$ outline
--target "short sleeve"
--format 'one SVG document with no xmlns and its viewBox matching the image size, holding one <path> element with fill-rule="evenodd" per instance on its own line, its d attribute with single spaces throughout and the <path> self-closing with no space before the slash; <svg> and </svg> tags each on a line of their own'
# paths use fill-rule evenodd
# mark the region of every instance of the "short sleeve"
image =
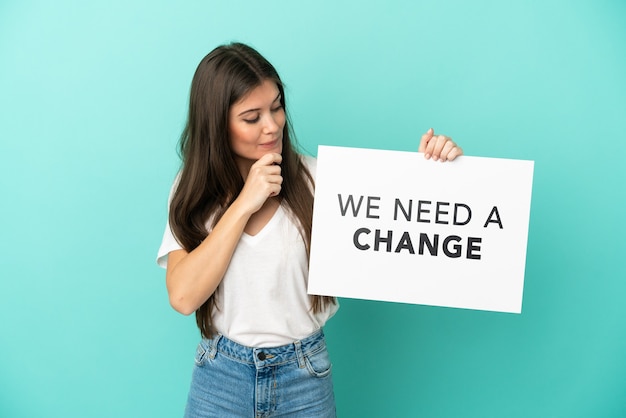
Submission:
<svg viewBox="0 0 626 418">
<path fill-rule="evenodd" d="M 316 158 L 306 155 L 301 155 L 301 158 L 305 165 L 309 171 L 313 179 L 314 181 L 316 177 L 316 170 L 317 162 Z"/>
<path fill-rule="evenodd" d="M 179 177 L 178 174 L 171 188 L 168 200 L 168 219 L 166 223 L 162 241 L 158 250 L 156 261 L 158 265 L 163 268 L 167 268 L 167 263 L 168 255 L 171 251 L 178 250 L 183 248 L 177 240 L 171 230 L 169 222 L 169 207 L 174 193 L 178 184 Z"/>
</svg>

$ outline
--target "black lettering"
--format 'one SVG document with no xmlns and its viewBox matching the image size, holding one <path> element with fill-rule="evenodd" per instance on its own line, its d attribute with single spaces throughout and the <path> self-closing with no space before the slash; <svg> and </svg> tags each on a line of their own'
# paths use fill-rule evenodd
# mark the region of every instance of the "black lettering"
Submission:
<svg viewBox="0 0 626 418">
<path fill-rule="evenodd" d="M 449 202 L 436 202 L 435 219 L 435 223 L 440 224 L 448 224 L 448 222 L 446 221 L 440 221 L 439 217 L 440 215 L 441 214 L 446 215 L 449 213 L 446 211 L 441 210 L 441 206 L 449 206 Z"/>
<path fill-rule="evenodd" d="M 438 248 L 438 243 L 439 235 L 434 233 L 433 242 L 430 241 L 427 234 L 423 233 L 420 233 L 418 248 L 418 254 L 423 256 L 424 252 L 424 243 L 427 246 L 431 256 L 437 256 Z"/>
<path fill-rule="evenodd" d="M 450 251 L 449 246 L 450 241 L 460 242 L 461 238 L 461 237 L 454 235 L 452 235 L 445 238 L 443 244 L 443 248 L 442 248 L 446 256 L 450 257 L 451 258 L 459 258 L 461 255 L 462 246 L 458 244 L 454 244 L 453 247 L 455 251 L 453 252 Z"/>
<path fill-rule="evenodd" d="M 380 232 L 382 232 L 378 229 L 376 229 L 375 232 L 374 250 L 379 252 L 379 244 L 382 243 L 386 243 L 386 252 L 391 252 L 392 246 L 392 237 L 393 231 L 389 230 L 386 237 L 381 237 Z"/>
<path fill-rule="evenodd" d="M 468 237 L 466 256 L 467 259 L 471 259 L 480 260 L 482 256 L 478 253 L 474 253 L 474 251 L 480 251 L 481 248 L 480 245 L 475 245 L 476 243 L 480 244 L 482 241 L 482 239 L 477 237 Z"/>
<path fill-rule="evenodd" d="M 453 224 L 459 226 L 465 225 L 468 224 L 471 219 L 471 210 L 469 206 L 465 204 L 461 203 L 455 203 L 454 207 L 453 220 Z M 458 220 L 458 209 L 460 208 L 464 208 L 467 212 L 467 216 L 466 220 L 462 222 Z"/>
<path fill-rule="evenodd" d="M 408 213 L 398 198 L 395 199 L 394 214 L 394 220 L 397 220 L 398 210 L 399 207 L 407 221 L 410 221 L 411 217 L 412 207 L 412 202 L 411 198 L 408 202 Z"/>
<path fill-rule="evenodd" d="M 491 211 L 486 222 L 485 221 L 484 228 L 486 228 L 487 227 L 489 223 L 494 223 L 498 224 L 500 229 L 503 229 L 503 227 L 498 210 L 497 206 L 494 206 Z M 491 218 L 495 216 L 495 220 Z"/>
<path fill-rule="evenodd" d="M 424 204 L 428 205 L 432 203 L 431 201 L 426 201 L 420 200 L 418 201 L 417 218 L 417 222 L 421 222 L 430 223 L 430 221 L 426 219 L 427 220 L 422 219 L 421 216 L 422 213 L 430 213 L 430 210 L 424 209 L 422 209 L 422 204 Z"/>
<path fill-rule="evenodd" d="M 397 253 L 404 249 L 408 250 L 410 254 L 415 254 L 414 250 L 410 236 L 408 232 L 404 232 L 395 250 L 396 254 Z"/>
<path fill-rule="evenodd" d="M 380 217 L 377 215 L 372 215 L 371 212 L 372 209 L 379 209 L 379 206 L 374 206 L 372 203 L 373 199 L 374 200 L 380 201 L 380 197 L 374 197 L 368 196 L 367 200 L 367 204 L 366 217 L 369 218 L 377 219 Z"/>
<path fill-rule="evenodd" d="M 353 236 L 353 242 L 356 248 L 360 250 L 367 250 L 371 247 L 370 246 L 369 244 L 360 244 L 359 239 L 359 235 L 364 234 L 369 234 L 371 231 L 367 228 L 360 228 L 355 231 L 355 232 Z"/>
<path fill-rule="evenodd" d="M 350 207 L 351 205 L 353 216 L 355 217 L 357 216 L 360 209 L 361 204 L 363 200 L 363 196 L 360 196 L 358 203 L 355 208 L 355 206 L 354 199 L 352 195 L 349 195 L 346 203 L 345 206 L 343 205 L 342 196 L 341 194 L 338 194 L 339 203 L 340 207 L 341 215 L 345 216 L 349 205 Z"/>
</svg>

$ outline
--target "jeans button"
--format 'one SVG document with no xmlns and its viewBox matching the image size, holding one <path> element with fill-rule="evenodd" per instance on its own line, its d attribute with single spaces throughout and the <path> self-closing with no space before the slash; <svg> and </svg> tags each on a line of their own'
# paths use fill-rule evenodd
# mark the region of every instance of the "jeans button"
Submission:
<svg viewBox="0 0 626 418">
<path fill-rule="evenodd" d="M 264 361 L 266 358 L 266 356 L 264 352 L 260 352 L 257 354 L 257 358 L 261 361 Z"/>
</svg>

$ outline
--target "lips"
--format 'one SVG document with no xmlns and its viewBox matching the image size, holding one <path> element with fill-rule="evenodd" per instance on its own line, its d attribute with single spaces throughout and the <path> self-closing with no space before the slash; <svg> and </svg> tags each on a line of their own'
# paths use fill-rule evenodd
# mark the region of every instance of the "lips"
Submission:
<svg viewBox="0 0 626 418">
<path fill-rule="evenodd" d="M 265 148 L 273 148 L 277 146 L 279 142 L 279 139 L 276 139 L 276 140 L 260 144 L 259 145 L 260 147 Z"/>
</svg>

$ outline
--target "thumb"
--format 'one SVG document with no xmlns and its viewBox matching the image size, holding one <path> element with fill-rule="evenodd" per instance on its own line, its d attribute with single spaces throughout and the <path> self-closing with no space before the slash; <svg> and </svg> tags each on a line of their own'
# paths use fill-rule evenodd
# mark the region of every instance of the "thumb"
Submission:
<svg viewBox="0 0 626 418">
<path fill-rule="evenodd" d="M 433 128 L 429 128 L 427 132 L 426 133 L 422 135 L 420 143 L 418 148 L 418 152 L 424 152 L 428 143 L 433 136 L 434 136 L 434 132 Z"/>
</svg>

